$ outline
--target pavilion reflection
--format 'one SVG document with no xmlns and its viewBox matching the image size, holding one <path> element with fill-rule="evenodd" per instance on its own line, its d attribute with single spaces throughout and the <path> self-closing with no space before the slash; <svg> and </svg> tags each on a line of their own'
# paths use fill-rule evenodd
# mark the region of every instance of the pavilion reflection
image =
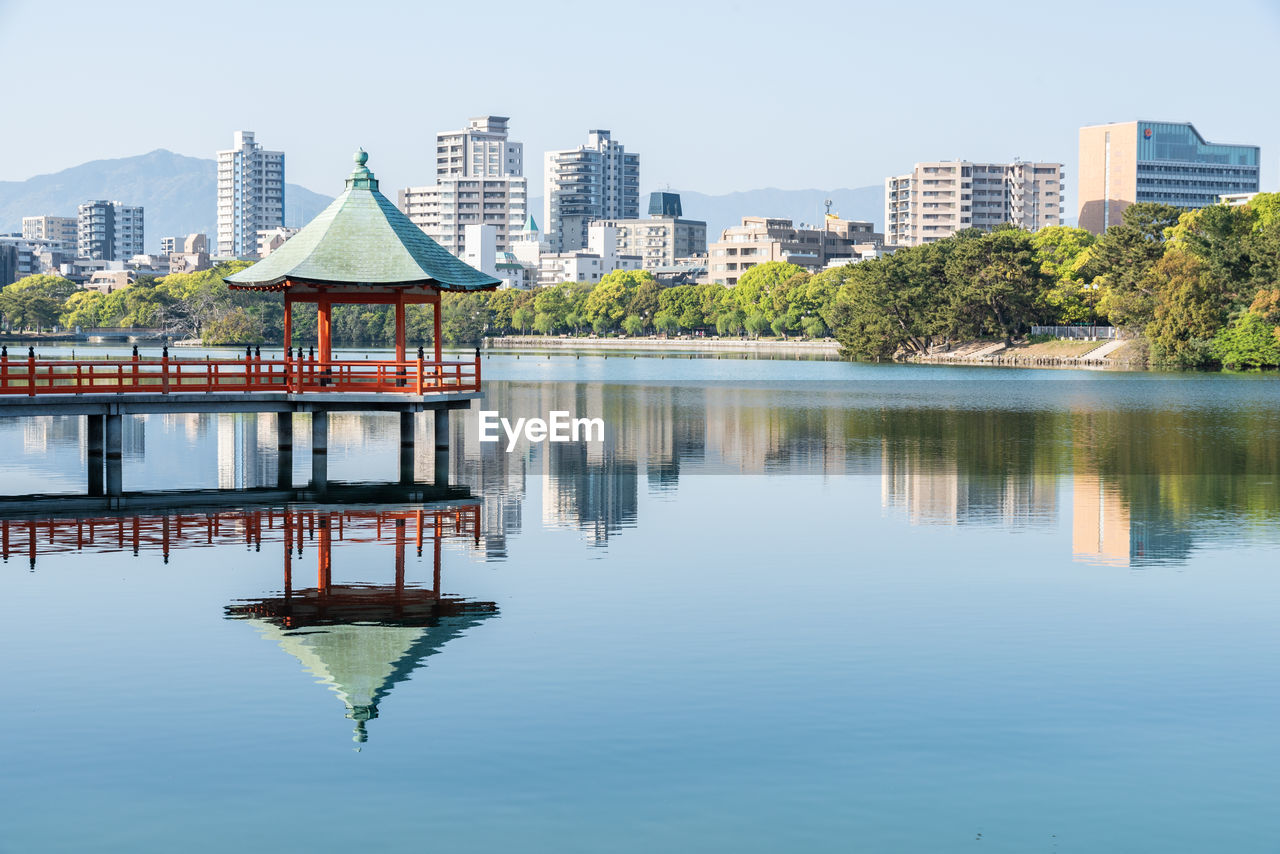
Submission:
<svg viewBox="0 0 1280 854">
<path fill-rule="evenodd" d="M 33 571 L 40 555 L 161 552 L 166 564 L 182 549 L 238 545 L 260 551 L 273 545 L 281 549 L 282 577 L 279 591 L 235 601 L 225 607 L 226 618 L 250 622 L 260 634 L 297 659 L 303 668 L 338 696 L 354 724 L 354 741 L 367 741 L 367 722 L 378 717 L 381 700 L 444 646 L 498 613 L 497 604 L 446 595 L 442 587 L 442 559 L 445 546 L 456 543 L 469 550 L 481 550 L 481 502 L 467 498 L 428 504 L 320 504 L 301 502 L 278 506 L 226 507 L 175 504 L 149 512 L 106 513 L 99 510 L 76 510 L 78 499 L 64 501 L 67 512 L 22 513 L 0 508 L 0 557 L 26 557 Z M 335 546 L 376 546 L 387 561 L 369 561 L 367 548 L 349 568 L 334 562 Z M 430 560 L 431 578 L 409 578 L 409 552 Z M 394 574 L 391 583 L 369 582 L 369 576 L 385 575 L 388 563 Z M 208 502 L 212 496 L 202 492 L 197 499 Z"/>
</svg>

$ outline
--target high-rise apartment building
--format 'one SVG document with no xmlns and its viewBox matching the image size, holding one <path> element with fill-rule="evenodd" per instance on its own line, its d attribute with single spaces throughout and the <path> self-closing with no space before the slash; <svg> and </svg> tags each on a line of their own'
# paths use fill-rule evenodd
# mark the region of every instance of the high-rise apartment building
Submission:
<svg viewBox="0 0 1280 854">
<path fill-rule="evenodd" d="M 217 152 L 217 256 L 257 258 L 257 232 L 284 226 L 285 157 L 282 151 L 265 151 L 255 140 L 253 131 L 235 131 L 233 139 L 233 149 Z"/>
<path fill-rule="evenodd" d="M 574 251 L 588 246 L 587 224 L 595 220 L 637 219 L 639 215 L 639 154 L 626 152 L 622 144 L 613 140 L 609 130 L 590 130 L 586 144 L 575 149 L 546 152 L 544 163 L 544 223 L 553 252 Z"/>
<path fill-rule="evenodd" d="M 461 258 L 467 254 L 466 238 L 468 225 L 490 225 L 494 227 L 497 253 L 508 251 L 511 240 L 524 223 L 528 212 L 527 182 L 523 175 L 523 144 L 508 139 L 508 117 L 483 116 L 471 118 L 466 129 L 438 133 L 436 143 L 436 182 L 434 186 L 408 187 L 399 191 L 398 206 L 424 232 L 451 253 Z"/>
<path fill-rule="evenodd" d="M 1210 143 L 1189 123 L 1138 121 L 1082 127 L 1079 132 L 1078 225 L 1096 234 L 1121 221 L 1121 214 L 1128 205 L 1138 202 L 1159 202 L 1185 208 L 1198 208 L 1218 203 L 1220 195 L 1258 192 L 1260 152 L 1259 146 Z"/>
<path fill-rule="evenodd" d="M 22 236 L 24 240 L 47 244 L 54 244 L 60 247 L 75 248 L 78 238 L 78 217 L 42 216 L 22 217 Z"/>
<path fill-rule="evenodd" d="M 98 200 L 79 205 L 77 221 L 77 255 L 81 258 L 102 261 L 125 261 L 144 252 L 144 207 L 125 205 L 117 201 Z"/>
<path fill-rule="evenodd" d="M 602 224 L 616 228 L 618 251 L 624 255 L 641 257 L 644 270 L 675 265 L 677 260 L 707 254 L 706 222 L 682 219 L 682 207 L 679 194 L 668 192 L 655 192 L 650 195 L 649 219 L 637 219 L 601 220 Z"/>
<path fill-rule="evenodd" d="M 911 173 L 887 178 L 885 198 L 886 244 L 897 246 L 916 246 L 942 239 L 964 229 L 975 228 L 987 231 L 1006 222 L 1031 231 L 1062 224 L 1063 164 L 1019 161 L 1006 164 L 940 161 L 917 163 Z"/>
</svg>

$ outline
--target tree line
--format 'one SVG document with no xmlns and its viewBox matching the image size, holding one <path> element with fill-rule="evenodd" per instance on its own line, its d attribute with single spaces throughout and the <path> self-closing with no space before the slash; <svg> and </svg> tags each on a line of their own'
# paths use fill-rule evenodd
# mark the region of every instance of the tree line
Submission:
<svg viewBox="0 0 1280 854">
<path fill-rule="evenodd" d="M 1135 333 L 1153 365 L 1186 368 L 1280 366 L 1280 194 L 1260 194 L 1243 206 L 1218 205 L 1189 211 L 1153 202 L 1126 207 L 1121 222 L 1097 237 L 1079 228 L 1051 227 L 1032 233 L 1007 225 L 988 233 L 970 229 L 930 244 L 899 250 L 891 255 L 843 268 L 841 286 L 827 317 L 848 358 L 883 359 L 927 353 L 934 347 L 981 338 L 1011 338 L 1039 325 L 1108 323 Z"/>
<path fill-rule="evenodd" d="M 772 262 L 750 268 L 733 287 L 711 284 L 663 287 L 646 271 L 615 271 L 596 283 L 570 282 L 530 289 L 444 295 L 441 328 L 446 343 L 474 346 L 486 336 L 517 334 L 704 334 L 817 338 L 834 334 L 846 358 L 880 360 L 916 355 L 960 341 L 1021 336 L 1034 325 L 1111 324 L 1135 332 L 1153 364 L 1178 367 L 1259 367 L 1280 365 L 1280 194 L 1260 194 L 1243 207 L 1213 206 L 1191 211 L 1153 203 L 1132 204 L 1102 236 L 1062 225 L 1031 233 L 1008 225 L 985 233 L 972 228 L 936 242 L 814 274 L 790 263 Z M 283 306 L 279 294 L 230 290 L 223 279 L 249 264 L 237 261 L 199 273 L 146 277 L 106 295 L 54 276 L 30 276 L 0 290 L 0 319 L 9 330 L 91 327 L 159 327 L 176 339 L 199 338 L 209 345 L 283 344 Z M 388 306 L 335 305 L 332 337 L 339 346 L 390 346 L 394 339 L 394 310 Z M 406 312 L 409 344 L 432 343 L 431 308 L 413 305 Z M 315 306 L 299 305 L 294 310 L 292 347 L 316 342 Z"/>
</svg>

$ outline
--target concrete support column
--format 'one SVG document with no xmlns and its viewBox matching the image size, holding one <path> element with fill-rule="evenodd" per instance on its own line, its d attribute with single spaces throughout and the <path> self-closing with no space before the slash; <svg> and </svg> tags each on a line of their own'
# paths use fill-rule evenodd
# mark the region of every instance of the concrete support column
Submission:
<svg viewBox="0 0 1280 854">
<path fill-rule="evenodd" d="M 447 409 L 442 408 L 434 410 L 434 441 L 435 445 L 434 464 L 434 484 L 443 486 L 448 484 L 449 472 L 449 413 Z"/>
<path fill-rule="evenodd" d="M 327 422 L 327 412 L 319 411 L 312 413 L 312 487 L 323 491 L 327 486 L 327 441 L 328 437 Z"/>
<path fill-rule="evenodd" d="M 399 433 L 400 437 L 399 456 L 399 483 L 404 484 L 410 484 L 414 482 L 414 459 L 416 419 L 415 413 L 402 411 L 399 415 Z"/>
<path fill-rule="evenodd" d="M 104 469 L 105 415 L 87 415 L 86 419 L 87 439 L 87 494 L 91 496 L 100 496 L 104 494 L 105 487 L 104 480 Z"/>
<path fill-rule="evenodd" d="M 293 416 L 292 412 L 276 413 L 277 439 L 277 488 L 288 489 L 292 487 Z"/>
<path fill-rule="evenodd" d="M 110 496 L 118 496 L 122 494 L 122 448 L 123 444 L 122 425 L 122 415 L 116 413 L 105 415 L 105 448 L 106 494 Z"/>
</svg>

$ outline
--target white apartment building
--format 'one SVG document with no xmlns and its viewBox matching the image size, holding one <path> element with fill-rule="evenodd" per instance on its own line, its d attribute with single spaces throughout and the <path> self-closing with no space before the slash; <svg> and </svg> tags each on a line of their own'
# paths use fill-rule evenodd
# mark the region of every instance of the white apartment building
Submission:
<svg viewBox="0 0 1280 854">
<path fill-rule="evenodd" d="M 530 287 L 534 285 L 553 285 L 568 281 L 596 283 L 604 276 L 616 270 L 642 270 L 642 260 L 639 256 L 620 253 L 616 227 L 600 223 L 592 223 L 588 228 L 588 249 L 557 253 L 543 240 L 531 216 L 513 243 L 512 251 L 498 263 L 498 276 L 509 280 L 513 287 Z M 515 265 L 523 268 L 523 274 L 517 275 L 514 270 Z"/>
<path fill-rule="evenodd" d="M 74 250 L 78 240 L 78 217 L 42 216 L 35 216 L 22 218 L 22 236 L 25 241 Z"/>
<path fill-rule="evenodd" d="M 144 252 L 144 207 L 125 205 L 117 201 L 98 200 L 85 203 L 78 207 L 77 228 L 77 257 L 105 261 L 125 261 Z"/>
<path fill-rule="evenodd" d="M 612 140 L 610 130 L 589 130 L 587 143 L 575 149 L 546 152 L 544 163 L 544 224 L 547 230 L 547 238 L 554 252 L 574 251 L 588 246 L 588 226 L 592 221 L 635 219 L 639 218 L 639 154 L 626 152 L 622 144 Z"/>
<path fill-rule="evenodd" d="M 508 139 L 508 117 L 484 116 L 470 119 L 467 129 L 437 133 L 436 146 L 436 182 L 434 186 L 409 187 L 399 191 L 398 206 L 425 233 L 459 259 L 467 252 L 467 225 L 490 225 L 494 227 L 497 252 L 507 252 L 513 234 L 522 227 L 528 212 L 527 182 L 523 175 L 523 144 Z"/>
<path fill-rule="evenodd" d="M 960 161 L 918 162 L 911 173 L 887 178 L 885 197 L 886 243 L 895 246 L 915 246 L 945 238 L 963 229 L 976 228 L 987 231 L 1006 222 L 1031 231 L 1063 224 L 1063 167 L 1061 163 L 1022 162 L 1000 164 Z"/>
<path fill-rule="evenodd" d="M 257 232 L 284 226 L 285 157 L 283 152 L 263 150 L 251 131 L 235 131 L 233 139 L 233 148 L 217 152 L 217 255 L 222 257 L 258 258 Z"/>
</svg>

